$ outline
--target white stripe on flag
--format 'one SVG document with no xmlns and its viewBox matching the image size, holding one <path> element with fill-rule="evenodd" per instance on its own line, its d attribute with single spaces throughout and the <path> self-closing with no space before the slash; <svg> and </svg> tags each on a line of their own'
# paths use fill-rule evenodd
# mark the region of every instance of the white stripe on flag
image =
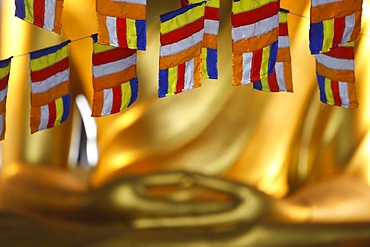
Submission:
<svg viewBox="0 0 370 247">
<path fill-rule="evenodd" d="M 111 1 L 116 2 L 129 3 L 133 4 L 146 5 L 146 0 L 113 0 Z"/>
<path fill-rule="evenodd" d="M 348 83 L 346 82 L 338 82 L 339 87 L 340 97 L 342 102 L 342 106 L 346 108 L 348 108 L 350 105 L 348 90 Z"/>
<path fill-rule="evenodd" d="M 108 32 L 109 40 L 110 45 L 118 47 L 119 46 L 118 42 L 117 33 L 117 26 L 116 24 L 117 18 L 109 16 L 106 16 L 106 24 Z"/>
<path fill-rule="evenodd" d="M 347 16 L 345 18 L 345 29 L 343 33 L 342 42 L 340 43 L 344 44 L 348 43 L 351 38 L 351 36 L 353 32 L 355 24 L 355 14 L 351 14 L 353 15 Z"/>
<path fill-rule="evenodd" d="M 253 52 L 245 52 L 247 53 L 243 53 L 243 65 L 242 84 L 243 85 L 250 83 L 250 78 L 251 68 L 252 64 Z"/>
<path fill-rule="evenodd" d="M 179 53 L 183 51 L 187 50 L 192 47 L 201 42 L 202 42 L 203 38 L 204 31 L 203 29 L 193 34 L 187 38 L 184 39 L 176 43 L 171 44 L 163 46 L 161 46 L 160 51 L 160 55 L 161 57 L 178 54 Z"/>
<path fill-rule="evenodd" d="M 44 28 L 47 30 L 53 30 L 54 28 L 55 15 L 56 7 L 56 0 L 46 0 L 45 2 L 44 19 Z"/>
<path fill-rule="evenodd" d="M 113 90 L 111 89 L 105 89 L 103 90 L 104 94 L 104 97 L 102 111 L 101 115 L 103 116 L 108 115 L 110 114 L 113 104 Z"/>
<path fill-rule="evenodd" d="M 279 91 L 287 91 L 286 86 L 285 79 L 284 66 L 284 62 L 276 62 L 275 65 L 275 70 L 277 81 L 279 87 Z"/>
<path fill-rule="evenodd" d="M 289 48 L 290 46 L 290 41 L 288 36 L 279 36 L 278 39 L 278 48 Z"/>
<path fill-rule="evenodd" d="M 128 57 L 110 63 L 102 64 L 97 66 L 93 66 L 93 74 L 95 78 L 97 78 L 111 74 L 117 73 L 122 71 L 125 70 L 133 65 L 135 65 L 137 60 L 136 53 Z"/>
<path fill-rule="evenodd" d="M 210 34 L 217 35 L 219 30 L 219 21 L 211 20 L 206 19 L 204 25 L 204 33 L 206 34 Z"/>
<path fill-rule="evenodd" d="M 328 68 L 338 70 L 354 70 L 354 60 L 352 59 L 343 59 L 331 57 L 323 54 L 318 54 L 316 55 L 315 55 L 317 62 Z"/>
<path fill-rule="evenodd" d="M 69 79 L 70 70 L 69 68 L 65 70 L 50 77 L 43 81 L 37 82 L 33 82 L 31 83 L 31 87 L 32 93 L 43 93 L 48 91 L 52 88 L 59 85 L 64 82 L 68 81 Z"/>
<path fill-rule="evenodd" d="M 322 5 L 333 3 L 338 2 L 342 2 L 342 0 L 311 0 L 311 3 L 312 7 L 316 7 Z"/>
<path fill-rule="evenodd" d="M 240 40 L 254 37 L 262 35 L 271 31 L 275 28 L 279 26 L 279 13 L 278 13 L 273 16 L 267 18 L 255 23 L 243 26 L 237 27 L 233 27 L 232 30 L 232 40 L 235 42 Z"/>
<path fill-rule="evenodd" d="M 49 110 L 48 105 L 44 105 L 40 107 L 40 123 L 38 129 L 39 130 L 47 129 L 47 127 L 49 120 Z"/>
<path fill-rule="evenodd" d="M 0 91 L 0 102 L 4 101 L 4 100 L 7 95 L 8 90 L 8 86 L 7 84 L 6 88 Z"/>
<path fill-rule="evenodd" d="M 194 58 L 192 58 L 192 59 L 186 62 L 185 65 L 185 78 L 184 87 L 183 91 L 186 91 L 192 89 L 194 85 Z"/>
</svg>

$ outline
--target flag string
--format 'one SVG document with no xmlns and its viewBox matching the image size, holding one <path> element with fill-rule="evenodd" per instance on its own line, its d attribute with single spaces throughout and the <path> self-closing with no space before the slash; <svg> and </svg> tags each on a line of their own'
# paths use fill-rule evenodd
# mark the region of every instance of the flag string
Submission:
<svg viewBox="0 0 370 247">
<path fill-rule="evenodd" d="M 306 16 L 287 10 L 287 13 L 304 19 L 310 19 L 310 17 Z M 87 36 L 82 37 L 69 41 L 72 43 L 80 41 L 91 37 L 91 35 L 89 35 Z M 32 51 L 21 54 L 12 56 L 12 58 L 16 58 L 28 55 L 34 51 Z M 146 21 L 149 21 L 160 17 L 160 15 L 152 17 L 146 19 Z M 370 36 L 369 34 L 359 33 L 359 35 L 369 38 L 370 38 Z M 285 8 L 284 10 L 286 10 Z"/>
</svg>

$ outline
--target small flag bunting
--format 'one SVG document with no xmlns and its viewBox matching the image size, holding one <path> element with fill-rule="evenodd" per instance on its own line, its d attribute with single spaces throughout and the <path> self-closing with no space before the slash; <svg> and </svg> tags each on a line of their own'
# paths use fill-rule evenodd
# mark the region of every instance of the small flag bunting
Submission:
<svg viewBox="0 0 370 247">
<path fill-rule="evenodd" d="M 217 38 L 219 30 L 219 16 L 220 0 L 210 0 L 206 2 L 205 9 L 205 16 L 204 33 L 202 49 L 202 74 L 204 78 L 214 79 L 218 79 L 218 69 L 217 62 L 218 58 L 217 43 Z M 198 3 L 203 1 L 200 0 L 181 0 L 181 6 L 184 7 L 188 5 Z"/>
<path fill-rule="evenodd" d="M 11 63 L 12 57 L 9 58 L 4 60 L 0 60 L 0 140 L 3 140 L 5 135 L 6 125 L 6 120 L 5 122 L 6 114 L 6 102 L 8 90 L 8 84 L 9 80 Z"/>
<path fill-rule="evenodd" d="M 177 10 L 164 14 L 160 16 L 160 41 L 161 45 L 160 49 L 159 70 L 159 84 L 158 97 L 163 97 L 180 93 L 201 86 L 202 72 L 202 43 L 204 32 L 204 22 L 205 2 L 188 5 Z"/>
<path fill-rule="evenodd" d="M 355 89 L 354 57 L 354 42 L 351 42 L 346 45 L 334 48 L 331 51 L 315 55 L 316 63 L 316 70 L 320 93 L 320 99 L 324 104 L 340 106 L 346 108 L 357 108 L 358 104 Z"/>
<path fill-rule="evenodd" d="M 98 42 L 101 44 L 119 47 L 142 50 L 146 50 L 146 0 L 97 0 L 96 6 L 98 21 Z"/>
<path fill-rule="evenodd" d="M 260 0 L 256 1 L 242 0 L 232 2 L 232 34 L 233 68 L 233 86 L 243 85 L 252 82 L 256 82 L 262 80 L 272 73 L 276 62 L 278 46 L 279 22 L 279 0 Z"/>
<path fill-rule="evenodd" d="M 125 109 L 134 103 L 138 96 L 138 81 L 136 69 L 137 54 L 137 50 L 98 44 L 98 35 L 92 35 L 93 43 L 93 55 L 92 59 L 93 67 L 93 85 L 94 91 L 92 112 L 92 116 L 95 117 L 105 116 L 119 112 Z"/>
<path fill-rule="evenodd" d="M 31 133 L 50 128 L 59 125 L 68 119 L 70 111 L 70 84 L 69 77 L 70 73 L 69 64 L 69 56 L 68 45 L 70 41 L 63 42 L 65 43 L 30 53 L 30 71 L 31 83 Z"/>
<path fill-rule="evenodd" d="M 21 19 L 25 21 L 34 25 L 59 34 L 61 33 L 61 19 L 63 7 L 64 0 L 15 0 L 16 9 L 14 14 Z"/>
<path fill-rule="evenodd" d="M 293 92 L 292 73 L 291 62 L 290 47 L 290 43 L 288 29 L 287 17 L 288 11 L 281 8 L 279 19 L 279 26 L 278 49 L 278 54 L 273 73 L 259 81 L 253 83 L 253 88 L 259 90 L 267 92 Z"/>
<path fill-rule="evenodd" d="M 329 51 L 331 49 L 350 42 L 357 40 L 361 27 L 362 5 L 362 0 L 335 0 L 337 1 L 329 0 L 311 0 L 310 30 L 309 34 L 310 48 L 312 54 L 317 54 Z"/>
</svg>

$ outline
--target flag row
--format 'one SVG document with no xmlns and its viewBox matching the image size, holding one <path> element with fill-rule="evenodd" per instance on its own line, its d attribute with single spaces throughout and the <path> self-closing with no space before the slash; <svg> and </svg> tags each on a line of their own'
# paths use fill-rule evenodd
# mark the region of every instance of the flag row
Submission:
<svg viewBox="0 0 370 247">
<path fill-rule="evenodd" d="M 116 113 L 128 107 L 136 101 L 138 94 L 138 78 L 136 68 L 137 50 L 145 50 L 145 28 L 145 0 L 97 0 L 99 31 L 97 35 L 93 35 L 92 73 L 94 94 L 93 98 L 92 117 L 98 117 Z M 252 84 L 254 89 L 269 92 L 293 92 L 289 33 L 288 28 L 288 11 L 280 8 L 280 0 L 233 0 L 232 5 L 232 84 L 236 86 Z M 189 1 L 181 0 L 182 8 L 160 15 L 160 49 L 158 83 L 158 97 L 164 97 L 180 93 L 201 86 L 202 78 L 218 79 L 217 58 L 217 38 L 219 26 L 219 0 L 200 1 L 194 0 Z M 362 1 L 356 0 L 354 4 L 349 4 L 347 0 L 311 0 L 310 49 L 316 60 L 316 69 L 321 101 L 327 104 L 351 108 L 358 107 L 355 90 L 354 67 L 354 42 L 359 34 Z M 70 40 L 58 45 L 30 53 L 31 103 L 31 133 L 61 124 L 68 118 L 70 106 L 68 46 Z M 52 1 L 38 0 L 16 0 L 16 15 L 38 26 L 57 32 L 55 19 L 61 15 L 61 10 L 56 9 L 62 6 L 63 0 Z M 0 137 L 4 139 L 5 125 L 5 106 L 11 59 L 0 61 Z M 131 22 L 126 15 L 136 12 L 135 22 Z M 118 16 L 118 12 L 126 17 L 124 22 Z M 46 23 L 54 23 L 54 28 L 50 29 Z M 46 21 L 52 16 L 54 21 Z M 119 12 L 119 6 L 125 6 Z M 37 20 L 42 17 L 43 22 Z"/>
</svg>

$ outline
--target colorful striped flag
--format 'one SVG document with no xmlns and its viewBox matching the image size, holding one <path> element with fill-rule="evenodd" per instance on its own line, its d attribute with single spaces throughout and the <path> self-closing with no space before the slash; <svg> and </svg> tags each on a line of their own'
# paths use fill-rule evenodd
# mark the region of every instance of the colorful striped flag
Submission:
<svg viewBox="0 0 370 247">
<path fill-rule="evenodd" d="M 15 0 L 16 9 L 14 14 L 21 19 L 34 25 L 59 34 L 61 33 L 61 19 L 63 7 L 63 0 Z"/>
<path fill-rule="evenodd" d="M 8 88 L 8 84 L 10 73 L 11 61 L 12 57 L 9 58 L 4 60 L 0 60 L 0 140 L 3 140 L 5 135 L 6 125 L 5 116 L 6 118 L 6 103 Z"/>
<path fill-rule="evenodd" d="M 94 91 L 92 112 L 92 116 L 95 117 L 105 116 L 119 112 L 127 108 L 136 101 L 138 94 L 138 81 L 136 69 L 137 54 L 137 50 L 119 47 L 108 46 L 99 44 L 97 35 L 92 35 L 93 43 L 93 54 L 92 58 L 93 68 L 93 85 Z"/>
<path fill-rule="evenodd" d="M 278 53 L 274 71 L 273 73 L 259 81 L 253 83 L 253 88 L 259 90 L 269 92 L 293 92 L 292 73 L 291 62 L 290 47 L 290 43 L 288 30 L 287 15 L 290 12 L 281 8 L 279 19 L 279 26 L 278 49 Z"/>
<path fill-rule="evenodd" d="M 320 99 L 323 103 L 331 105 L 341 106 L 345 108 L 357 108 L 358 104 L 355 89 L 354 57 L 354 41 L 343 46 L 332 48 L 331 51 L 315 55 L 316 61 L 316 71 L 320 92 Z"/>
<path fill-rule="evenodd" d="M 362 0 L 311 0 L 310 30 L 309 37 L 310 42 L 309 46 L 312 54 L 317 54 L 328 51 L 332 48 L 357 40 L 361 27 Z"/>
<path fill-rule="evenodd" d="M 202 51 L 202 73 L 203 77 L 211 79 L 218 79 L 218 73 L 217 62 L 218 58 L 217 43 L 217 39 L 219 28 L 219 16 L 220 0 L 207 0 L 205 8 L 205 16 L 204 33 Z M 201 0 L 181 0 L 181 6 L 184 7 L 190 4 L 193 4 L 201 2 Z"/>
<path fill-rule="evenodd" d="M 68 45 L 71 41 L 67 41 L 58 45 L 30 53 L 31 101 L 31 133 L 54 127 L 62 123 L 68 119 L 70 111 L 70 84 L 69 77 L 70 73 L 69 64 L 69 56 Z"/>
<path fill-rule="evenodd" d="M 161 45 L 160 49 L 159 70 L 159 85 L 158 96 L 163 97 L 180 93 L 201 86 L 202 74 L 202 60 L 201 55 L 204 30 L 204 22 L 205 2 L 192 4 L 171 12 L 164 14 L 160 16 L 160 41 Z"/>
<path fill-rule="evenodd" d="M 262 80 L 273 73 L 277 56 L 279 27 L 279 0 L 257 0 L 253 1 L 247 0 L 234 0 L 232 3 L 232 47 L 233 53 L 232 57 L 233 61 L 233 85 L 236 86 L 258 81 Z"/>
<path fill-rule="evenodd" d="M 142 50 L 146 50 L 146 0 L 97 0 L 96 5 L 98 21 L 98 42 L 101 44 L 119 47 Z"/>
</svg>

